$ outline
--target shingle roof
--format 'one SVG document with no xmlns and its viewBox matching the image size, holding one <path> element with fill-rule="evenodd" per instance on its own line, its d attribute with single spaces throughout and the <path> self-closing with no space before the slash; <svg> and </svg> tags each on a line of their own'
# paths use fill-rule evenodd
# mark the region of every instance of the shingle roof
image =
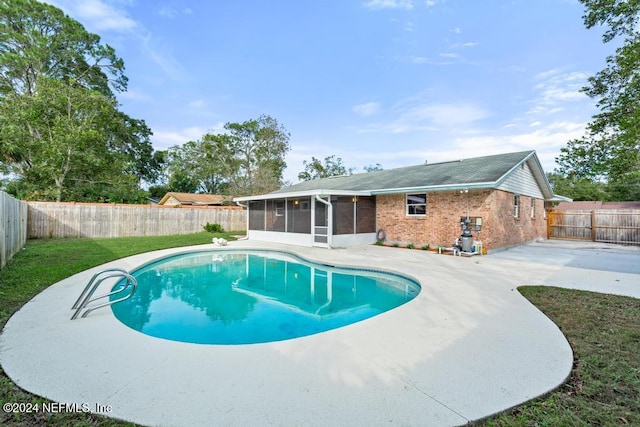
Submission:
<svg viewBox="0 0 640 427">
<path fill-rule="evenodd" d="M 376 192 L 388 190 L 410 188 L 437 187 L 490 184 L 496 183 L 515 167 L 529 158 L 535 151 L 518 152 L 487 156 L 444 162 L 404 167 L 393 169 L 306 181 L 272 193 L 273 194 L 320 190 L 357 191 L 365 191 Z"/>
<path fill-rule="evenodd" d="M 185 193 L 173 192 L 167 192 L 159 203 L 160 205 L 164 204 L 172 197 L 180 203 L 182 204 L 195 205 L 218 205 L 222 204 L 226 201 L 231 199 L 231 197 L 227 196 L 208 194 Z"/>
</svg>

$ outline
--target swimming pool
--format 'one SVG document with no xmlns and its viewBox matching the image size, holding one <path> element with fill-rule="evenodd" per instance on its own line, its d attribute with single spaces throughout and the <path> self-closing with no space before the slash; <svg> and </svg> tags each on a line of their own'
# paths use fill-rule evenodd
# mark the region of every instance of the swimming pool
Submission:
<svg viewBox="0 0 640 427">
<path fill-rule="evenodd" d="M 217 250 L 182 254 L 155 261 L 131 273 L 139 283 L 133 298 L 111 306 L 116 318 L 131 328 L 151 336 L 177 341 L 204 344 L 246 344 L 285 340 L 309 335 L 345 326 L 374 316 L 397 307 L 415 298 L 421 290 L 419 284 L 410 278 L 393 273 L 312 263 L 284 252 L 247 250 Z"/>
</svg>

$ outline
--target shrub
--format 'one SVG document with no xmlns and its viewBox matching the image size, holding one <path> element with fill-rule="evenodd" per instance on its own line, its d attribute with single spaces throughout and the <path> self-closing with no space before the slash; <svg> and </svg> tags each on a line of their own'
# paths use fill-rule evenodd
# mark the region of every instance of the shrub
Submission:
<svg viewBox="0 0 640 427">
<path fill-rule="evenodd" d="M 217 223 L 213 224 L 208 223 L 204 226 L 204 230 L 207 232 L 212 233 L 220 233 L 224 231 L 221 225 Z"/>
<path fill-rule="evenodd" d="M 412 243 L 410 243 L 405 247 L 408 249 L 414 249 L 415 247 L 416 246 Z"/>
</svg>

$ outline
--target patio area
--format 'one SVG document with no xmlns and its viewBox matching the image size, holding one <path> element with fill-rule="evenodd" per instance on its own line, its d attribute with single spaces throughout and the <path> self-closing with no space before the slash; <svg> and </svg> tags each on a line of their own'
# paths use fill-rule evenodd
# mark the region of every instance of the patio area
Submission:
<svg viewBox="0 0 640 427">
<path fill-rule="evenodd" d="M 130 257 L 89 270 L 53 285 L 27 304 L 8 321 L 0 338 L 0 362 L 9 376 L 22 388 L 58 402 L 84 404 L 104 415 L 147 425 L 268 425 L 462 425 L 511 407 L 545 393 L 561 384 L 572 369 L 572 351 L 559 329 L 517 292 L 516 286 L 538 284 L 574 287 L 640 297 L 640 252 L 637 248 L 595 247 L 588 244 L 545 241 L 481 257 L 460 258 L 406 249 L 364 246 L 330 250 L 241 241 L 231 243 L 231 247 L 285 250 L 322 263 L 384 269 L 412 276 L 422 284 L 422 291 L 414 300 L 394 310 L 350 326 L 307 337 L 273 343 L 235 346 L 197 345 L 157 339 L 136 332 L 121 324 L 108 309 L 97 310 L 84 319 L 70 321 L 70 306 L 93 273 L 113 265 L 129 269 L 170 253 L 208 249 L 209 245 L 160 251 Z"/>
</svg>

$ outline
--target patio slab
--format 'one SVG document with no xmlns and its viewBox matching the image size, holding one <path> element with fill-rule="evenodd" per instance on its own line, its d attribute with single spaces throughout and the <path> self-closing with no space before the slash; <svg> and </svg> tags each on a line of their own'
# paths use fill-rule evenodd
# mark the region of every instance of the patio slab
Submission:
<svg viewBox="0 0 640 427">
<path fill-rule="evenodd" d="M 405 425 L 428 426 L 462 425 L 512 407 L 554 389 L 569 376 L 573 360 L 571 348 L 558 328 L 515 290 L 525 284 L 581 285 L 610 291 L 615 284 L 624 292 L 640 297 L 640 274 L 632 270 L 623 272 L 584 268 L 548 254 L 553 263 L 542 260 L 538 243 L 482 257 L 452 257 L 415 250 L 367 246 L 333 250 L 276 245 L 244 240 L 231 243 L 231 247 L 284 250 L 318 262 L 383 269 L 408 275 L 420 281 L 423 289 L 415 299 L 397 309 L 349 326 L 307 337 L 272 343 L 234 346 L 188 344 L 149 337 L 120 324 L 109 309 L 96 310 L 84 319 L 70 321 L 70 307 L 93 272 L 113 266 L 131 269 L 158 257 L 180 252 L 225 249 L 208 245 L 159 251 L 126 258 L 77 274 L 46 289 L 10 318 L 0 336 L 0 362 L 6 373 L 22 388 L 58 402 L 83 404 L 101 414 L 152 426 L 263 425 Z M 568 252 L 566 248 L 543 246 L 543 250 Z M 640 261 L 640 252 L 629 252 L 624 255 Z"/>
</svg>

